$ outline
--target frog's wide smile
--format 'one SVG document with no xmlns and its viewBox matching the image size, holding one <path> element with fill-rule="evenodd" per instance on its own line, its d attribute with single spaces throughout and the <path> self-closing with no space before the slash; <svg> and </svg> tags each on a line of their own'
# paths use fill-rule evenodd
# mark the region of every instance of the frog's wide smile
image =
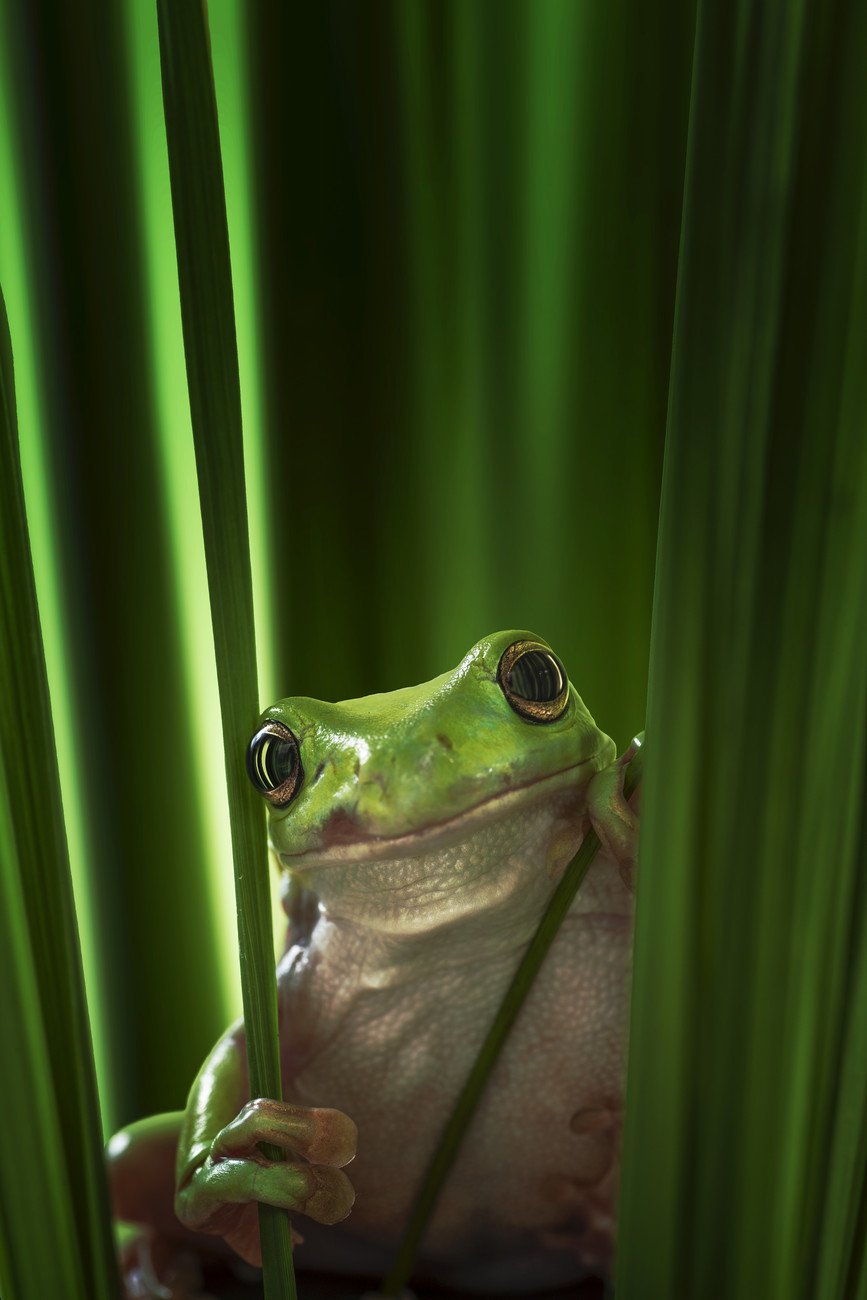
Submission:
<svg viewBox="0 0 867 1300">
<path fill-rule="evenodd" d="M 544 798 L 568 786 L 579 773 L 593 771 L 598 765 L 599 751 L 589 757 L 541 778 L 536 778 L 487 797 L 462 812 L 420 828 L 397 835 L 382 835 L 369 831 L 357 817 L 345 810 L 336 810 L 324 825 L 319 846 L 295 853 L 276 850 L 279 861 L 285 867 L 299 870 L 417 855 L 449 842 L 462 839 L 489 821 L 509 814 L 521 806 Z M 576 793 L 581 795 L 587 783 L 579 781 Z"/>
</svg>

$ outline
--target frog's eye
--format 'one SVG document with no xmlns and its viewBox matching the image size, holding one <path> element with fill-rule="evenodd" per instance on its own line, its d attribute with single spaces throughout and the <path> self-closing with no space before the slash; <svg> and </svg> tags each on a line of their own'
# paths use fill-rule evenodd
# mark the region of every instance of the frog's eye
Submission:
<svg viewBox="0 0 867 1300">
<path fill-rule="evenodd" d="M 246 758 L 248 775 L 255 788 L 275 807 L 285 807 L 301 787 L 303 772 L 297 740 L 289 728 L 280 722 L 272 721 L 262 726 L 253 737 L 248 747 Z"/>
<path fill-rule="evenodd" d="M 565 669 L 555 654 L 547 647 L 539 643 L 525 640 L 514 643 L 506 649 L 500 660 L 497 677 L 506 699 L 513 710 L 526 719 L 535 722 L 553 722 L 563 715 L 568 703 L 569 685 Z"/>
</svg>

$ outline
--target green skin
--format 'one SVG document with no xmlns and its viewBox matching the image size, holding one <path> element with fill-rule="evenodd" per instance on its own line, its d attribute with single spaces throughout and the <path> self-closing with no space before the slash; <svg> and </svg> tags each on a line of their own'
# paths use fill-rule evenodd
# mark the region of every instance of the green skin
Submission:
<svg viewBox="0 0 867 1300">
<path fill-rule="evenodd" d="M 271 809 L 271 846 L 289 881 L 290 939 L 302 937 L 314 887 L 325 914 L 375 928 L 381 942 L 419 941 L 488 907 L 477 882 L 397 905 L 373 888 L 328 890 L 339 868 L 382 864 L 454 845 L 456 854 L 470 836 L 545 795 L 567 790 L 593 825 L 630 888 L 636 855 L 637 817 L 621 794 L 625 758 L 615 762 L 615 745 L 598 728 L 571 684 L 563 715 L 552 721 L 531 721 L 512 708 L 497 677 L 503 651 L 521 639 L 546 645 L 531 633 L 507 630 L 479 641 L 454 670 L 418 686 L 335 704 L 296 696 L 268 709 L 261 719 L 288 725 L 298 739 L 304 779 L 288 807 Z M 260 1263 L 256 1204 L 261 1201 L 330 1225 L 348 1216 L 355 1194 L 343 1169 L 356 1155 L 356 1125 L 340 1110 L 248 1098 L 243 1023 L 238 1022 L 220 1039 L 200 1070 L 182 1115 L 156 1116 L 119 1132 L 108 1145 L 109 1167 L 116 1216 L 147 1227 L 158 1244 L 153 1265 L 158 1272 L 178 1242 L 223 1240 L 248 1262 Z M 288 1095 L 307 1048 L 301 1023 L 296 1026 L 290 989 L 292 967 L 285 957 L 280 969 L 284 1095 Z M 262 1141 L 283 1147 L 287 1160 L 271 1164 L 257 1148 Z M 133 1263 L 140 1285 L 150 1266 L 138 1247 Z M 182 1279 L 168 1293 L 186 1294 Z"/>
</svg>

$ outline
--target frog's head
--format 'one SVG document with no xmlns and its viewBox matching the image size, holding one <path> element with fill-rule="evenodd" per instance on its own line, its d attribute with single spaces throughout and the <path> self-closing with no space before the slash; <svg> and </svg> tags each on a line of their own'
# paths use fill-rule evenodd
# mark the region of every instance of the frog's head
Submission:
<svg viewBox="0 0 867 1300">
<path fill-rule="evenodd" d="M 315 870 L 318 890 L 321 869 L 330 865 L 417 859 L 442 846 L 461 842 L 492 822 L 499 822 L 548 797 L 564 792 L 576 817 L 583 813 L 583 791 L 593 774 L 613 761 L 616 746 L 598 729 L 550 646 L 532 633 L 508 630 L 485 638 L 475 645 L 454 670 L 421 685 L 335 704 L 295 696 L 266 709 L 248 750 L 248 769 L 252 782 L 271 805 L 271 843 L 282 865 L 304 874 Z"/>
</svg>

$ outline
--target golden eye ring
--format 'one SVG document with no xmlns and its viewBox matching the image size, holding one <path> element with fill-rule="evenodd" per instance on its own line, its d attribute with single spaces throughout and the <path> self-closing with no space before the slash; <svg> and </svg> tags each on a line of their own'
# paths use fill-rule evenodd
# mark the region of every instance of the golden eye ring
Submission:
<svg viewBox="0 0 867 1300">
<path fill-rule="evenodd" d="M 554 653 L 543 643 L 531 640 L 521 640 L 510 645 L 501 656 L 497 672 L 497 680 L 510 707 L 528 722 L 549 723 L 558 720 L 564 713 L 569 701 L 569 682 L 563 665 Z"/>
<path fill-rule="evenodd" d="M 278 721 L 268 721 L 254 735 L 247 749 L 246 758 L 247 773 L 256 790 L 274 807 L 285 807 L 299 791 L 304 776 L 297 739 L 286 725 Z"/>
</svg>

